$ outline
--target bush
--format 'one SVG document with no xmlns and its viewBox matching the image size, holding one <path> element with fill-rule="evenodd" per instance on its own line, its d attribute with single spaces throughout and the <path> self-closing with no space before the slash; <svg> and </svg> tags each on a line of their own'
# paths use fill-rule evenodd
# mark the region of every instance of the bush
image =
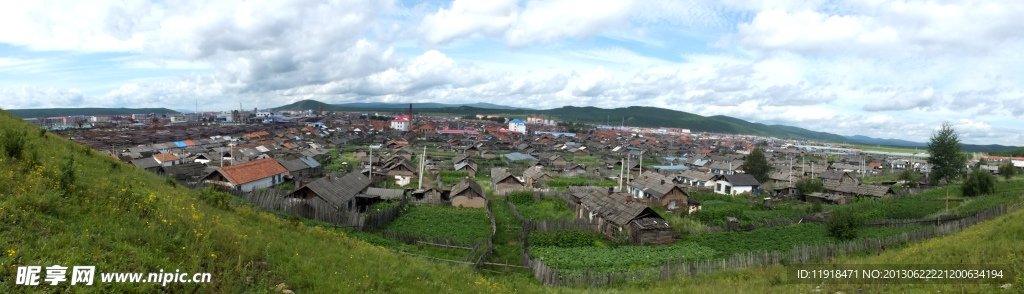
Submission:
<svg viewBox="0 0 1024 294">
<path fill-rule="evenodd" d="M 530 238 L 532 247 L 533 246 L 549 247 L 550 246 L 566 248 L 583 247 L 592 246 L 603 238 L 601 234 L 593 232 L 587 232 L 580 230 L 568 230 L 570 231 L 548 232 L 539 232 L 531 234 Z"/>
<path fill-rule="evenodd" d="M 796 187 L 799 191 L 799 195 L 802 196 L 806 195 L 810 193 L 818 192 L 822 192 L 826 189 L 824 189 L 823 181 L 817 178 L 813 178 L 807 179 L 802 178 L 796 182 Z"/>
<path fill-rule="evenodd" d="M 970 172 L 961 187 L 963 196 L 976 196 L 990 194 L 995 192 L 995 178 L 987 171 L 976 167 L 972 172 Z"/>
<path fill-rule="evenodd" d="M 65 196 L 70 196 L 74 191 L 76 179 L 75 166 L 75 159 L 73 153 L 68 156 L 66 161 L 60 166 L 58 175 L 57 180 L 59 187 L 64 193 Z"/>
<path fill-rule="evenodd" d="M 0 136 L 0 145 L 3 149 L 5 155 L 10 158 L 19 159 L 22 157 L 22 153 L 26 144 L 26 134 L 24 131 L 20 132 L 13 130 L 5 130 Z"/>
<path fill-rule="evenodd" d="M 829 235 L 830 236 L 840 240 L 851 240 L 857 238 L 860 230 L 864 223 L 863 218 L 855 214 L 852 210 L 846 209 L 838 209 L 833 211 L 833 213 L 826 223 L 826 227 Z"/>
<path fill-rule="evenodd" d="M 818 213 L 823 211 L 824 210 L 823 206 L 821 202 L 816 202 L 814 203 L 813 203 L 809 212 L 812 213 Z"/>
<path fill-rule="evenodd" d="M 275 187 L 276 189 L 286 191 L 291 191 L 295 190 L 295 186 L 294 183 L 283 183 L 285 184 L 281 184 Z"/>
<path fill-rule="evenodd" d="M 215 187 L 209 186 L 206 188 L 201 190 L 198 194 L 198 198 L 208 204 L 217 208 L 227 210 L 231 210 L 230 202 L 231 198 L 229 194 L 223 192 L 217 191 Z"/>
<path fill-rule="evenodd" d="M 1011 179 L 1017 172 L 1016 168 L 1014 167 L 1012 163 L 1005 163 L 1007 164 L 1000 165 L 998 171 L 999 169 L 1000 174 L 1007 180 Z"/>
</svg>

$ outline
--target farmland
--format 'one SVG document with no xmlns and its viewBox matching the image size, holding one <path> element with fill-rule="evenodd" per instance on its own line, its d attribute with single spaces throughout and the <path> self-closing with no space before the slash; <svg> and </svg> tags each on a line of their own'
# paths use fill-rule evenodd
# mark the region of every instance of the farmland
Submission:
<svg viewBox="0 0 1024 294">
<path fill-rule="evenodd" d="M 437 236 L 459 241 L 471 242 L 486 239 L 489 235 L 490 230 L 489 219 L 485 210 L 468 208 L 456 208 L 445 206 L 410 206 L 407 211 L 386 226 L 385 230 L 424 236 Z"/>
<path fill-rule="evenodd" d="M 604 186 L 608 187 L 617 186 L 617 182 L 610 180 L 595 180 L 591 178 L 583 177 L 567 177 L 557 176 L 544 182 L 549 187 L 556 190 L 565 190 L 569 186 Z"/>
<path fill-rule="evenodd" d="M 561 199 L 550 197 L 542 197 L 540 202 L 534 202 L 531 198 L 529 201 L 515 202 L 517 210 L 523 218 L 537 220 L 560 219 L 573 219 L 575 215 L 573 211 L 569 209 Z"/>
</svg>

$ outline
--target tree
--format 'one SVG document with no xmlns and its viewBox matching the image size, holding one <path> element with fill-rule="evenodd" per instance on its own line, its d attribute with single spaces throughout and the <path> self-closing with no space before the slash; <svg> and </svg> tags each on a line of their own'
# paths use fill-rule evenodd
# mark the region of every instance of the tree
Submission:
<svg viewBox="0 0 1024 294">
<path fill-rule="evenodd" d="M 835 209 L 826 223 L 828 234 L 833 237 L 840 240 L 851 240 L 856 238 L 862 225 L 863 227 L 864 220 L 853 211 L 849 209 Z"/>
<path fill-rule="evenodd" d="M 744 172 L 751 175 L 759 181 L 757 182 L 766 182 L 770 179 L 769 177 L 770 167 L 764 154 L 758 146 L 746 157 L 746 159 L 741 167 Z"/>
<path fill-rule="evenodd" d="M 918 186 L 919 175 L 918 175 L 914 173 L 908 169 L 904 169 L 900 174 L 898 179 L 905 182 L 907 186 L 913 188 L 917 188 Z"/>
<path fill-rule="evenodd" d="M 974 168 L 967 176 L 962 186 L 962 194 L 965 196 L 976 196 L 994 193 L 995 179 L 988 170 L 978 168 Z"/>
<path fill-rule="evenodd" d="M 802 178 L 798 180 L 795 186 L 799 192 L 799 196 L 804 196 L 810 193 L 821 192 L 825 191 L 823 181 L 817 178 L 812 178 L 808 179 Z"/>
<path fill-rule="evenodd" d="M 933 165 L 931 173 L 931 177 L 934 181 L 945 180 L 947 189 L 946 194 L 946 211 L 948 212 L 949 189 L 950 183 L 963 175 L 963 170 L 966 164 L 966 158 L 961 152 L 961 143 L 957 133 L 949 123 L 945 122 L 932 136 L 928 144 L 928 150 L 930 155 L 928 159 L 928 163 Z"/>
<path fill-rule="evenodd" d="M 1000 174 L 1002 174 L 1005 179 L 1008 180 L 1014 176 L 1017 172 L 1016 168 L 1014 167 L 1012 163 L 1006 163 L 1004 164 L 999 166 L 999 170 Z"/>
</svg>

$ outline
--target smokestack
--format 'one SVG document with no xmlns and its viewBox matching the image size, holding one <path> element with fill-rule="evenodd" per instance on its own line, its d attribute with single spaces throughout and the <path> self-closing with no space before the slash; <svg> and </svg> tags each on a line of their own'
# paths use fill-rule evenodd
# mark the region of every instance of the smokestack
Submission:
<svg viewBox="0 0 1024 294">
<path fill-rule="evenodd" d="M 411 128 L 413 121 L 412 110 L 413 104 L 410 104 L 409 109 L 409 121 L 408 123 L 410 127 Z"/>
</svg>

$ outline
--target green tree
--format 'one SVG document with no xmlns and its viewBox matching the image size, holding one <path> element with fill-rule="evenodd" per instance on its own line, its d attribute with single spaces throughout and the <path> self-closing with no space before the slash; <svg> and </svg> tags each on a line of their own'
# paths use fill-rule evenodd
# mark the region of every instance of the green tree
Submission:
<svg viewBox="0 0 1024 294">
<path fill-rule="evenodd" d="M 833 211 L 833 212 L 826 223 L 828 234 L 833 237 L 840 240 L 850 240 L 854 239 L 858 236 L 860 228 L 863 226 L 864 222 L 863 218 L 859 216 L 853 211 L 849 209 L 838 209 Z"/>
<path fill-rule="evenodd" d="M 798 190 L 801 197 L 806 195 L 810 193 L 821 192 L 825 191 L 823 181 L 817 178 L 810 178 L 808 179 L 802 178 L 798 180 L 795 186 Z"/>
<path fill-rule="evenodd" d="M 966 164 L 966 158 L 961 152 L 961 143 L 957 133 L 949 123 L 945 122 L 932 136 L 928 144 L 928 150 L 930 155 L 928 159 L 928 163 L 933 165 L 931 173 L 932 181 L 945 180 L 947 189 L 946 194 L 946 211 L 948 212 L 949 189 L 950 183 L 963 175 L 963 170 Z"/>
<path fill-rule="evenodd" d="M 746 159 L 741 167 L 744 172 L 751 175 L 759 181 L 757 182 L 766 182 L 770 179 L 769 175 L 771 167 L 768 163 L 766 158 L 760 147 L 756 147 L 746 158 Z"/>
<path fill-rule="evenodd" d="M 917 188 L 918 186 L 919 175 L 914 173 L 909 169 L 904 169 L 900 174 L 898 180 L 905 181 L 906 185 L 912 188 Z"/>
<path fill-rule="evenodd" d="M 1008 180 L 1014 176 L 1017 172 L 1016 168 L 1014 167 L 1012 163 L 1006 163 L 1004 164 L 999 166 L 999 171 L 1002 176 L 1007 180 Z"/>
<path fill-rule="evenodd" d="M 995 179 L 990 172 L 984 169 L 974 168 L 967 176 L 962 186 L 962 194 L 965 196 L 976 196 L 990 194 L 994 192 Z"/>
</svg>

